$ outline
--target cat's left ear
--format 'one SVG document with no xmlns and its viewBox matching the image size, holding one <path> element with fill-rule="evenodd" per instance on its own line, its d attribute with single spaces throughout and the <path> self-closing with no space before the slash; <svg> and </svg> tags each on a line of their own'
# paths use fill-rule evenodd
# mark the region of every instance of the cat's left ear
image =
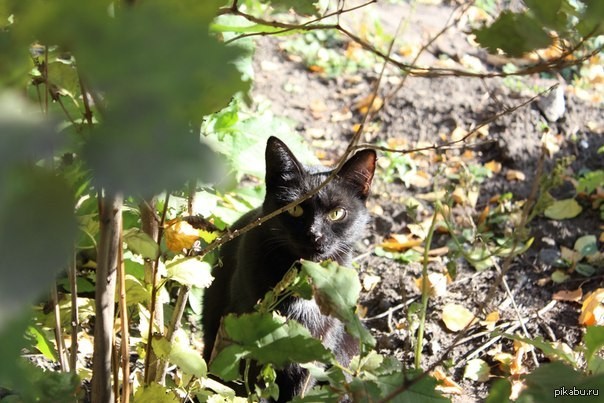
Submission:
<svg viewBox="0 0 604 403">
<path fill-rule="evenodd" d="M 374 150 L 363 150 L 358 152 L 346 162 L 338 174 L 339 177 L 357 188 L 359 196 L 363 199 L 367 198 L 374 174 L 376 162 L 376 154 Z"/>
</svg>

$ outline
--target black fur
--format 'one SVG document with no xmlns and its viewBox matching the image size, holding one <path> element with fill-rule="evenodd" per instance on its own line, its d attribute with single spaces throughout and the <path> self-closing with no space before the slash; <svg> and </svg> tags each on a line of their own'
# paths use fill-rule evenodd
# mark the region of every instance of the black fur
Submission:
<svg viewBox="0 0 604 403">
<path fill-rule="evenodd" d="M 250 312 L 261 297 L 279 282 L 292 265 L 301 258 L 316 261 L 331 259 L 342 265 L 350 265 L 350 254 L 355 242 L 361 238 L 368 220 L 365 204 L 375 167 L 375 151 L 363 149 L 346 162 L 338 176 L 317 194 L 300 205 L 304 213 L 297 217 L 285 212 L 223 246 L 220 253 L 222 267 L 217 267 L 214 272 L 215 280 L 205 294 L 203 315 L 204 337 L 204 358 L 209 362 L 221 317 L 229 313 L 241 313 Z M 324 181 L 330 172 L 323 169 L 303 166 L 295 157 L 285 144 L 275 137 L 270 137 L 267 143 L 266 154 L 266 195 L 262 206 L 247 213 L 232 226 L 233 231 L 299 198 Z M 347 334 L 339 320 L 321 314 L 315 302 L 290 297 L 277 308 L 282 314 L 301 323 L 328 348 L 332 350 L 341 364 L 348 365 L 352 356 L 358 353 L 358 341 Z M 288 401 L 301 392 L 303 388 L 310 388 L 315 381 L 307 381 L 307 371 L 294 363 L 277 373 L 277 382 L 280 392 L 278 401 Z M 346 212 L 344 218 L 334 221 L 329 219 L 329 213 L 338 208 L 344 208 Z"/>
</svg>

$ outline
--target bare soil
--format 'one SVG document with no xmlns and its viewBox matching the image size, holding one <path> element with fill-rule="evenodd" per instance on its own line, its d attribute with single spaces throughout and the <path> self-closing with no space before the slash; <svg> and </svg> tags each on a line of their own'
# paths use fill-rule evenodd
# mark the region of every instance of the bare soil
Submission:
<svg viewBox="0 0 604 403">
<path fill-rule="evenodd" d="M 301 62 L 281 50 L 280 41 L 288 39 L 262 38 L 256 44 L 254 101 L 269 100 L 274 114 L 288 117 L 326 164 L 335 162 L 345 149 L 353 134 L 353 124 L 361 122 L 362 115 L 354 108 L 358 101 L 370 94 L 378 76 L 379 68 L 331 78 L 312 72 Z M 544 89 L 558 81 L 532 76 L 519 78 L 514 86 L 500 78 L 484 80 L 458 77 L 434 78 L 408 77 L 402 88 L 378 114 L 362 140 L 374 144 L 439 144 L 443 133 L 448 136 L 457 128 L 470 129 L 504 111 L 529 99 L 536 92 L 528 90 L 537 84 Z M 534 180 L 541 151 L 540 140 L 546 124 L 563 139 L 557 158 L 566 155 L 575 156 L 570 171 L 604 169 L 604 158 L 596 152 L 604 143 L 604 109 L 602 105 L 583 101 L 567 90 L 564 94 L 567 110 L 557 122 L 547 122 L 535 102 L 490 122 L 487 136 L 479 147 L 473 149 L 475 161 L 481 163 L 494 160 L 502 163 L 502 170 L 481 184 L 474 214 L 483 210 L 491 197 L 511 192 L 515 201 L 528 198 Z M 552 295 L 559 290 L 582 288 L 585 293 L 602 286 L 602 273 L 587 278 L 573 272 L 570 280 L 558 285 L 548 280 L 555 269 L 554 262 L 562 245 L 572 249 L 577 237 L 588 234 L 600 235 L 602 224 L 596 211 L 585 204 L 583 213 L 573 219 L 555 221 L 540 216 L 530 224 L 530 231 L 535 240 L 530 249 L 514 260 L 505 277 L 513 298 L 509 297 L 500 281 L 486 310 L 499 310 L 502 323 L 517 321 L 518 316 L 534 318 L 526 326 L 531 337 L 541 336 L 548 341 L 563 341 L 572 347 L 580 343 L 584 329 L 577 322 L 581 304 L 568 302 L 552 302 Z M 397 181 L 388 184 L 378 174 L 369 204 L 374 220 L 367 238 L 359 248 L 357 261 L 362 279 L 368 275 L 378 275 L 381 281 L 362 295 L 361 304 L 366 309 L 365 322 L 375 336 L 381 352 L 394 355 L 408 364 L 413 364 L 412 341 L 407 325 L 408 306 L 419 299 L 419 293 L 412 281 L 420 276 L 422 268 L 420 263 L 403 264 L 374 254 L 374 248 L 392 233 L 405 233 L 407 225 L 419 218 L 405 209 L 404 201 L 429 190 Z M 469 355 L 482 347 L 486 349 L 476 356 L 485 359 L 493 368 L 492 373 L 497 374 L 496 364 L 486 353 L 491 347 L 485 345 L 493 337 L 481 327 L 475 327 L 465 337 L 465 341 L 443 356 L 456 335 L 445 327 L 440 317 L 444 303 L 456 302 L 477 313 L 498 275 L 494 268 L 479 272 L 460 260 L 457 264 L 457 276 L 444 297 L 430 299 L 421 367 L 426 368 L 435 363 L 453 365 L 446 371 L 463 387 L 463 394 L 452 396 L 455 401 L 482 401 L 487 395 L 490 384 L 464 380 L 462 374 Z M 407 16 L 410 29 L 401 35 L 403 41 L 423 41 L 442 27 L 451 9 L 444 5 L 420 5 Z M 468 53 L 483 58 L 479 51 L 469 45 L 458 29 L 452 29 L 437 41 L 420 61 L 429 64 L 445 53 L 454 59 Z M 410 10 L 404 5 L 383 4 L 376 7 L 387 29 L 395 27 L 400 16 Z M 377 94 L 382 97 L 391 92 L 401 80 L 400 72 L 389 68 Z M 430 262 L 429 271 L 445 272 L 446 256 L 437 256 Z M 556 191 L 556 198 L 573 197 L 575 188 L 569 182 Z M 431 179 L 446 165 L 444 161 L 423 166 Z M 511 181 L 505 178 L 509 170 L 522 171 L 526 180 Z M 432 248 L 444 247 L 449 236 L 437 235 Z M 503 340 L 496 343 L 505 351 L 512 351 L 511 342 Z M 554 164 L 552 159 L 546 159 L 544 169 L 546 175 Z M 530 371 L 536 364 L 528 360 L 525 364 Z M 466 150 L 449 151 L 457 157 Z M 543 355 L 537 354 L 539 362 L 548 361 Z M 425 203 L 426 214 L 430 214 L 430 203 Z"/>
</svg>

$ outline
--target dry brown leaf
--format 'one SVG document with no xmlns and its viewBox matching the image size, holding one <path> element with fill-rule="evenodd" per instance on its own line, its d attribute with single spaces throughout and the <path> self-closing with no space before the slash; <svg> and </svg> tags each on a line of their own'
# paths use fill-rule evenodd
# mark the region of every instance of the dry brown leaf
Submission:
<svg viewBox="0 0 604 403">
<path fill-rule="evenodd" d="M 541 142 L 544 148 L 547 152 L 550 158 L 560 150 L 560 145 L 562 141 L 562 137 L 557 137 L 553 132 L 549 131 L 542 136 Z"/>
<path fill-rule="evenodd" d="M 493 160 L 490 161 L 484 164 L 484 167 L 496 174 L 500 172 L 502 168 L 502 164 L 500 162 Z"/>
<path fill-rule="evenodd" d="M 521 171 L 509 169 L 506 173 L 506 179 L 509 181 L 524 181 L 526 178 L 525 174 Z"/>
<path fill-rule="evenodd" d="M 354 109 L 359 111 L 363 115 L 367 113 L 369 109 L 370 104 L 372 103 L 371 107 L 371 111 L 374 112 L 378 111 L 383 105 L 383 101 L 378 95 L 373 99 L 373 94 L 370 94 L 360 100 L 354 105 Z M 373 100 L 373 104 L 372 101 Z"/>
<path fill-rule="evenodd" d="M 569 262 L 573 265 L 574 265 L 580 261 L 583 257 L 581 253 L 572 249 L 568 248 L 564 246 L 561 246 L 560 253 L 561 257 L 568 262 Z"/>
<path fill-rule="evenodd" d="M 478 218 L 477 222 L 479 225 L 484 223 L 486 220 L 490 211 L 490 207 L 487 205 L 482 211 L 479 217 Z"/>
<path fill-rule="evenodd" d="M 442 191 L 431 192 L 423 194 L 419 194 L 415 196 L 417 198 L 422 200 L 431 201 L 435 201 L 443 199 L 446 195 L 446 191 L 444 190 L 440 190 Z"/>
<path fill-rule="evenodd" d="M 475 158 L 475 152 L 471 150 L 465 150 L 461 156 L 460 157 L 462 160 L 467 161 L 474 160 Z"/>
<path fill-rule="evenodd" d="M 454 332 L 457 332 L 463 329 L 472 322 L 476 320 L 475 315 L 466 308 L 460 305 L 452 303 L 450 303 L 444 306 L 441 318 L 445 324 L 448 329 Z"/>
<path fill-rule="evenodd" d="M 422 244 L 422 239 L 413 238 L 403 234 L 392 234 L 389 238 L 384 241 L 381 245 L 384 249 L 396 251 L 404 251 L 418 245 Z"/>
<path fill-rule="evenodd" d="M 562 290 L 557 292 L 553 294 L 552 299 L 561 301 L 580 302 L 583 296 L 583 293 L 581 288 L 579 288 L 575 290 Z"/>
<path fill-rule="evenodd" d="M 455 394 L 459 395 L 463 393 L 462 387 L 458 384 L 451 378 L 446 375 L 440 368 L 436 368 L 430 375 L 435 378 L 440 384 L 435 388 L 443 393 L 450 394 Z"/>
<path fill-rule="evenodd" d="M 604 307 L 603 303 L 604 299 L 604 288 L 600 288 L 587 295 L 583 302 L 579 319 L 579 323 L 584 326 L 599 325 L 604 325 Z"/>
<path fill-rule="evenodd" d="M 322 67 L 317 65 L 312 65 L 307 68 L 312 72 L 317 73 L 324 73 L 325 71 L 326 70 Z"/>
<path fill-rule="evenodd" d="M 178 219 L 174 219 L 167 222 L 164 232 L 167 247 L 172 251 L 179 254 L 184 249 L 191 249 L 193 245 L 199 238 L 199 231 L 193 227 L 188 222 Z"/>
</svg>

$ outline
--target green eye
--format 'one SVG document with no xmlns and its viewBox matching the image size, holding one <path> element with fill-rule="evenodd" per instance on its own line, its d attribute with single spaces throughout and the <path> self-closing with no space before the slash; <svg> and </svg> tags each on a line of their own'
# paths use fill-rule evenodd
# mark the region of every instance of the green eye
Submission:
<svg viewBox="0 0 604 403">
<path fill-rule="evenodd" d="M 346 215 L 346 211 L 343 207 L 339 207 L 332 210 L 328 213 L 328 218 L 332 221 L 338 221 L 343 219 Z"/>
<path fill-rule="evenodd" d="M 300 217 L 303 213 L 304 212 L 302 207 L 299 205 L 297 205 L 287 210 L 290 215 L 294 217 Z"/>
</svg>

